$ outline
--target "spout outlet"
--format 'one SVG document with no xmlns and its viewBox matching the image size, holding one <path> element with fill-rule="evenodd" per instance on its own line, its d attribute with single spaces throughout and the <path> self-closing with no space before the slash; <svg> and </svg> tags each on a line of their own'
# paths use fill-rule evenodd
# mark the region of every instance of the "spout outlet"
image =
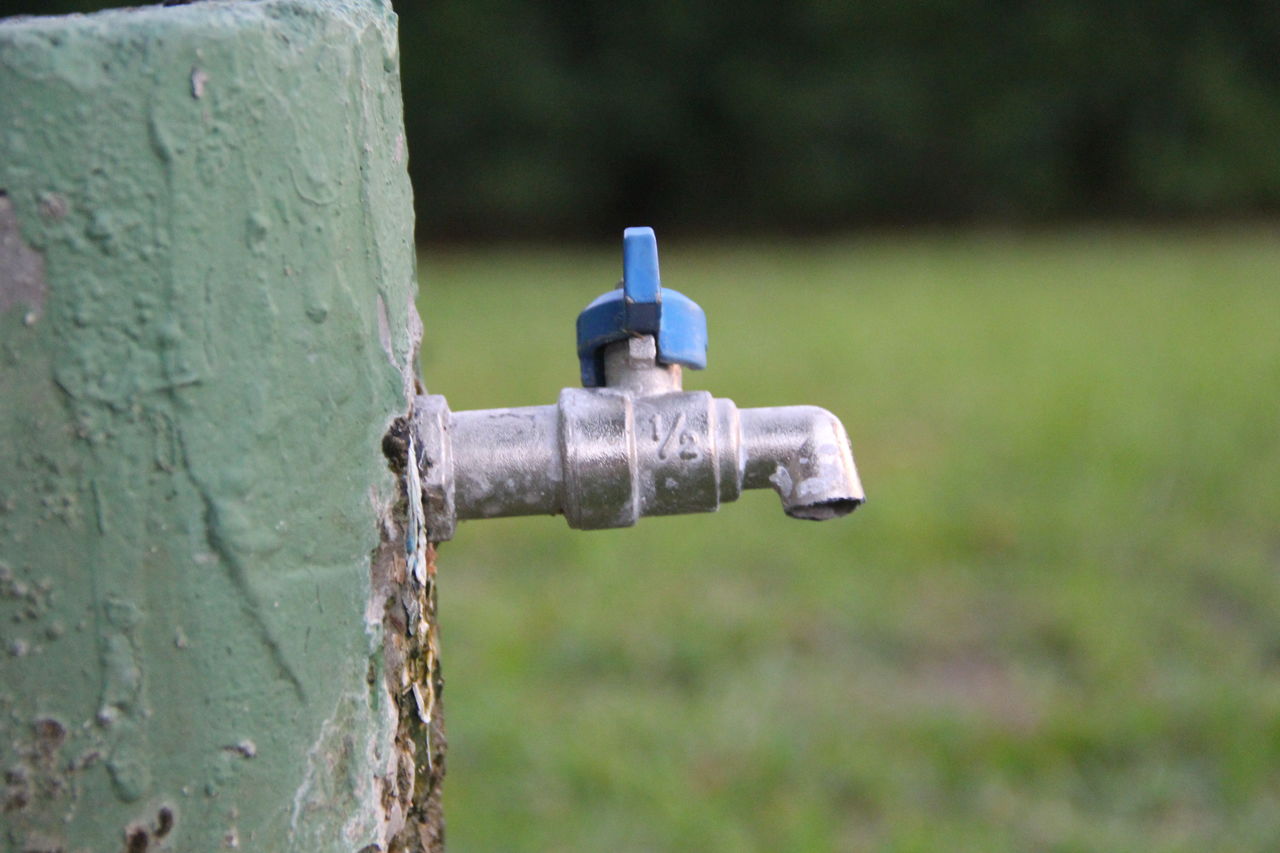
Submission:
<svg viewBox="0 0 1280 853">
<path fill-rule="evenodd" d="M 740 409 L 742 444 L 743 488 L 771 487 L 780 495 L 785 513 L 794 518 L 820 521 L 848 515 L 866 500 L 856 468 L 845 429 L 837 417 L 825 409 L 813 406 Z"/>
</svg>

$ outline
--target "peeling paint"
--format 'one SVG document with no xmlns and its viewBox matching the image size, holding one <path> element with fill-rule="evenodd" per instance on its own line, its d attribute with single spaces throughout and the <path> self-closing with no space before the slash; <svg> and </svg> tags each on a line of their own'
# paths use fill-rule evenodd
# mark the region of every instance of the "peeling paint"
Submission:
<svg viewBox="0 0 1280 853">
<path fill-rule="evenodd" d="M 204 98 L 205 88 L 209 80 L 209 74 L 199 67 L 193 67 L 191 74 L 191 95 L 196 99 Z"/>
<path fill-rule="evenodd" d="M 5 191 L 0 188 L 0 316 L 16 307 L 23 312 L 24 325 L 31 326 L 42 314 L 47 296 L 44 257 L 24 241 L 12 203 Z"/>
<path fill-rule="evenodd" d="M 384 703 L 395 726 L 394 746 L 383 774 L 375 780 L 383 830 L 373 849 L 387 853 L 438 853 L 444 849 L 444 825 L 441 802 L 446 746 L 441 695 L 443 686 L 436 615 L 435 550 L 427 538 L 422 505 L 423 497 L 415 466 L 407 463 L 417 455 L 410 429 L 411 414 L 394 422 L 383 441 L 383 452 L 402 485 L 396 500 L 384 509 L 381 540 L 373 556 L 370 610 L 380 614 L 378 628 L 383 644 L 380 684 L 371 685 L 385 697 Z"/>
</svg>

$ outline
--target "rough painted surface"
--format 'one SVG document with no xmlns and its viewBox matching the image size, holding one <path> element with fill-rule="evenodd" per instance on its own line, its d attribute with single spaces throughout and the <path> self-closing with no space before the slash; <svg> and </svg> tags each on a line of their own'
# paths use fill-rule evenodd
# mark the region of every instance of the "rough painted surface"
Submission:
<svg viewBox="0 0 1280 853">
<path fill-rule="evenodd" d="M 3 841 L 6 850 L 334 850 L 387 849 L 407 818 L 393 801 L 411 797 L 395 780 L 402 767 L 400 696 L 389 692 L 381 641 L 393 584 L 370 580 L 370 555 L 403 538 L 404 493 L 378 448 L 385 430 L 409 406 L 419 325 L 415 314 L 411 206 L 405 163 L 394 13 L 375 0 L 267 0 L 207 3 L 0 22 L 0 494 L 0 752 L 4 774 Z"/>
</svg>

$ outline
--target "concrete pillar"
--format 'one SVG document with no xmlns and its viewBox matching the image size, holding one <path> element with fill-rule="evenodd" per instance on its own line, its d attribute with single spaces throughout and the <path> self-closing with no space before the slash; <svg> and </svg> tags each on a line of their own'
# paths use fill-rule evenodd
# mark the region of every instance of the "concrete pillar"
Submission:
<svg viewBox="0 0 1280 853">
<path fill-rule="evenodd" d="M 219 850 L 380 851 L 432 849 L 439 841 L 438 784 L 441 771 L 431 572 L 415 572 L 405 553 L 406 504 L 400 478 L 383 454 L 384 434 L 409 409 L 418 343 L 413 237 L 394 14 L 385 0 L 214 2 L 0 22 L 0 752 L 4 776 L 3 845 L 9 851 Z M 394 435 L 387 448 L 404 464 Z"/>
</svg>

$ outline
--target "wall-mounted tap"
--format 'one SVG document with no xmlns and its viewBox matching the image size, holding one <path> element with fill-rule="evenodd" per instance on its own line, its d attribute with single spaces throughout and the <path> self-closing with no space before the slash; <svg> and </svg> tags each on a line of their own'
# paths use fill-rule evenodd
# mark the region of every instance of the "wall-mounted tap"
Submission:
<svg viewBox="0 0 1280 853">
<path fill-rule="evenodd" d="M 631 526 L 642 516 L 715 511 L 722 502 L 736 500 L 743 489 L 774 487 L 788 516 L 823 521 L 851 513 L 865 500 L 844 427 L 831 412 L 811 406 L 740 409 L 729 399 L 715 399 L 708 391 L 682 391 L 682 369 L 706 367 L 706 321 L 702 308 L 682 294 L 661 287 L 655 236 L 651 228 L 627 228 L 624 234 L 623 278 L 619 287 L 594 300 L 578 317 L 578 350 L 584 388 L 563 388 L 555 405 L 451 412 L 442 395 L 419 396 L 415 401 L 414 420 L 428 533 L 433 542 L 451 539 L 457 520 L 540 514 L 563 514 L 572 528 L 591 529 Z"/>
</svg>

